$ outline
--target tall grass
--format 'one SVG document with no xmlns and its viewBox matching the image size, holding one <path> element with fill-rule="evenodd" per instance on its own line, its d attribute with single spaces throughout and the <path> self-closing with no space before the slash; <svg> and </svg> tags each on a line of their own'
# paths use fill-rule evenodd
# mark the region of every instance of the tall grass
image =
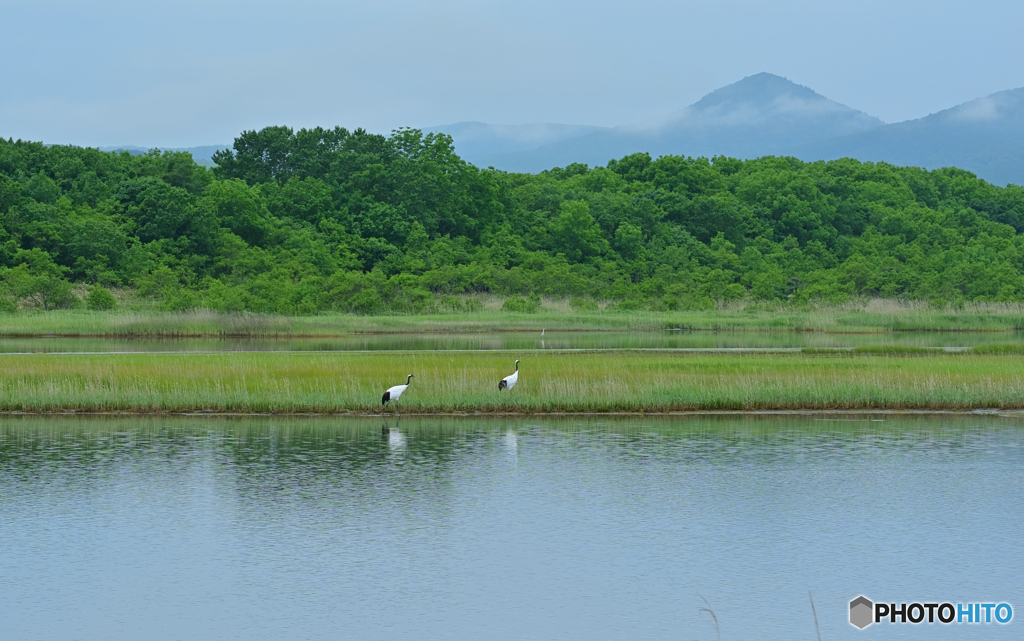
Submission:
<svg viewBox="0 0 1024 641">
<path fill-rule="evenodd" d="M 717 310 L 664 312 L 604 310 L 580 312 L 569 309 L 562 301 L 548 301 L 538 314 L 516 313 L 486 307 L 483 311 L 447 314 L 367 317 L 342 314 L 296 317 L 255 314 L 223 314 L 201 309 L 187 312 L 126 311 L 96 312 L 73 310 L 0 315 L 0 336 L 27 336 L 52 335 L 131 337 L 193 337 L 204 336 L 241 337 L 326 336 L 365 332 L 440 332 L 572 330 L 611 330 L 774 331 L 857 332 L 935 331 L 1012 331 L 1024 329 L 1024 305 L 1004 303 L 976 303 L 959 308 L 933 309 L 919 303 L 877 300 L 834 306 L 737 305 Z"/>
<path fill-rule="evenodd" d="M 1008 344 L 988 344 L 974 346 L 971 351 L 977 354 L 1000 355 L 1024 355 L 1024 345 Z"/>
<path fill-rule="evenodd" d="M 946 351 L 940 348 L 899 345 L 867 345 L 854 347 L 849 349 L 835 348 L 802 348 L 801 352 L 806 355 L 819 354 L 817 355 L 850 356 L 873 355 L 906 356 L 933 355 Z"/>
<path fill-rule="evenodd" d="M 401 399 L 402 411 L 431 413 L 660 412 L 698 410 L 1024 408 L 1024 361 L 1016 357 L 965 353 L 897 357 L 866 354 L 851 358 L 793 353 L 779 354 L 566 353 L 550 352 L 522 354 L 520 382 L 512 392 L 497 392 L 497 381 L 512 371 L 514 357 L 492 353 L 413 352 L 405 353 L 311 353 L 12 355 L 0 355 L 0 409 L 9 411 L 252 412 L 295 413 L 378 412 L 382 391 L 416 373 L 413 385 Z"/>
</svg>

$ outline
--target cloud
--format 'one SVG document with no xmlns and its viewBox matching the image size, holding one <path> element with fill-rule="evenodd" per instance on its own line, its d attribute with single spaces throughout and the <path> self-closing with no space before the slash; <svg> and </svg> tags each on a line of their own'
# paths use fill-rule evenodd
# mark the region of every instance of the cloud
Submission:
<svg viewBox="0 0 1024 641">
<path fill-rule="evenodd" d="M 772 105 L 774 113 L 781 114 L 808 115 L 822 115 L 832 113 L 845 112 L 847 108 L 840 104 L 830 100 L 808 100 L 797 96 L 783 95 L 775 98 Z"/>
<path fill-rule="evenodd" d="M 953 115 L 956 119 L 964 121 L 972 122 L 993 120 L 999 117 L 999 108 L 998 101 L 990 95 L 967 103 L 956 109 Z"/>
</svg>

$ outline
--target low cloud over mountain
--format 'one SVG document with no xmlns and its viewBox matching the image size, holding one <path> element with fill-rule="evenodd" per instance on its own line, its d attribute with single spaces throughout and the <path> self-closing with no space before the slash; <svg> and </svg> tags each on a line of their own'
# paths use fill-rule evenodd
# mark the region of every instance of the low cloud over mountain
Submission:
<svg viewBox="0 0 1024 641">
<path fill-rule="evenodd" d="M 1024 184 L 1024 88 L 995 93 L 919 119 L 889 125 L 853 135 L 793 147 L 790 152 L 801 159 L 810 160 L 852 157 L 864 161 L 883 161 L 898 165 L 922 166 L 930 169 L 953 166 L 968 170 L 995 184 Z"/>
<path fill-rule="evenodd" d="M 655 157 L 667 154 L 753 158 L 768 155 L 792 155 L 807 161 L 845 157 L 932 169 L 955 165 L 997 184 L 1024 183 L 1024 88 L 996 93 L 920 119 L 887 125 L 877 118 L 828 99 L 810 89 L 773 74 L 761 73 L 714 91 L 660 126 L 591 128 L 562 125 L 488 125 L 481 123 L 461 123 L 431 128 L 454 136 L 457 151 L 473 164 L 511 171 L 535 172 L 576 162 L 599 165 L 635 152 L 647 152 Z"/>
<path fill-rule="evenodd" d="M 883 125 L 878 119 L 830 100 L 805 87 L 771 74 L 761 73 L 714 91 L 681 112 L 677 118 L 656 127 L 620 127 L 589 132 L 585 135 L 558 140 L 548 140 L 530 150 L 510 152 L 487 146 L 480 138 L 474 139 L 472 148 L 464 147 L 455 127 L 436 127 L 454 136 L 458 152 L 475 164 L 514 171 L 537 171 L 574 162 L 604 165 L 608 160 L 639 151 L 646 151 L 655 156 L 666 154 L 754 157 L 776 153 L 780 148 L 865 131 Z"/>
</svg>

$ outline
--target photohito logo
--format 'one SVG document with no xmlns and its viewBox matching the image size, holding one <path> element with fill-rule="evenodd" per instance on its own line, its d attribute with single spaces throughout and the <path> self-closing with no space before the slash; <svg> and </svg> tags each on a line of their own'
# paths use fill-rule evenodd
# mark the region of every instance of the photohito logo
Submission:
<svg viewBox="0 0 1024 641">
<path fill-rule="evenodd" d="M 958 624 L 1009 624 L 1013 617 L 1012 605 L 1005 603 L 918 603 L 874 603 L 864 595 L 851 600 L 849 618 L 850 624 L 862 630 L 873 623 L 904 623 L 919 624 L 923 623 Z"/>
<path fill-rule="evenodd" d="M 850 623 L 856 627 L 862 629 L 871 624 L 873 616 L 873 603 L 864 596 L 861 596 L 850 602 Z"/>
</svg>

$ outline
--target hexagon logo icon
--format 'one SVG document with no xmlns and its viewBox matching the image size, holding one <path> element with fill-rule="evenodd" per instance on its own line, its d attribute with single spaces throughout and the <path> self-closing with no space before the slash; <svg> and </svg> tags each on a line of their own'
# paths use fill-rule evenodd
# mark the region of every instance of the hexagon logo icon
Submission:
<svg viewBox="0 0 1024 641">
<path fill-rule="evenodd" d="M 849 620 L 851 624 L 860 629 L 863 629 L 872 623 L 873 616 L 873 602 L 862 595 L 850 602 L 850 611 Z"/>
</svg>

